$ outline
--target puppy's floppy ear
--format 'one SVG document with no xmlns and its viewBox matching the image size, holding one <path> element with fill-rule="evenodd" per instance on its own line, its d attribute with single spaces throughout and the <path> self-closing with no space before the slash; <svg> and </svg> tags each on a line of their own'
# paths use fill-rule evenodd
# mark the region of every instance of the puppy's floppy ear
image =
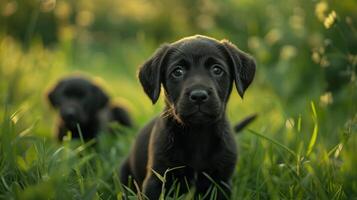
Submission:
<svg viewBox="0 0 357 200">
<path fill-rule="evenodd" d="M 162 80 L 161 79 L 162 66 L 164 65 L 164 61 L 166 56 L 169 49 L 169 45 L 168 44 L 164 44 L 158 49 L 156 51 L 149 60 L 148 60 L 140 67 L 138 76 L 141 84 L 146 94 L 148 95 L 154 105 L 156 103 L 159 97 L 160 93 L 160 88 Z"/>
<path fill-rule="evenodd" d="M 60 97 L 59 93 L 61 86 L 62 88 L 63 82 L 61 81 L 59 82 L 48 92 L 47 97 L 50 104 L 55 108 L 59 105 L 59 100 L 60 102 L 59 97 Z"/>
<path fill-rule="evenodd" d="M 92 85 L 92 89 L 94 98 L 94 101 L 92 105 L 97 105 L 96 108 L 99 109 L 103 108 L 108 104 L 109 100 L 109 98 L 105 92 L 100 88 L 96 85 Z"/>
<path fill-rule="evenodd" d="M 255 60 L 249 55 L 239 49 L 233 44 L 227 40 L 222 40 L 221 42 L 223 45 L 229 56 L 229 58 L 231 62 L 230 64 L 233 70 L 233 75 L 238 93 L 243 98 L 245 90 L 246 90 L 253 80 L 255 74 L 256 66 Z"/>
</svg>

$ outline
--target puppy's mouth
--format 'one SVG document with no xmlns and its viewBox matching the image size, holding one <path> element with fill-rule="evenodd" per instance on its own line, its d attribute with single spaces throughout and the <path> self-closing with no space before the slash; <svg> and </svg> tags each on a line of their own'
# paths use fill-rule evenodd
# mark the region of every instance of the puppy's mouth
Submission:
<svg viewBox="0 0 357 200">
<path fill-rule="evenodd" d="M 81 123 L 77 120 L 72 120 L 74 119 L 70 120 L 64 120 L 64 121 L 66 125 L 67 126 L 71 128 L 76 128 L 78 124 L 79 126 L 80 124 Z"/>
<path fill-rule="evenodd" d="M 74 118 L 66 118 L 62 117 L 63 122 L 64 122 L 67 127 L 68 128 L 73 130 L 77 130 L 78 126 L 82 126 L 87 123 L 86 122 L 84 119 Z"/>
<path fill-rule="evenodd" d="M 186 123 L 204 123 L 217 119 L 219 116 L 219 114 L 215 113 L 209 112 L 202 108 L 203 107 L 198 105 L 191 108 L 191 109 L 179 114 L 180 118 Z"/>
<path fill-rule="evenodd" d="M 185 115 L 186 117 L 193 116 L 205 116 L 212 117 L 216 116 L 212 114 L 203 110 L 200 106 L 196 106 L 198 107 L 195 109 L 193 109 L 193 111 Z"/>
</svg>

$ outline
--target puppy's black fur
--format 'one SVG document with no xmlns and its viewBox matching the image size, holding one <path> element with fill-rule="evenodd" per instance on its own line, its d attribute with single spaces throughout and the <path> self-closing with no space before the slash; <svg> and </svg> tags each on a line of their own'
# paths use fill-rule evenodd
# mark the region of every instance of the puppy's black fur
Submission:
<svg viewBox="0 0 357 200">
<path fill-rule="evenodd" d="M 169 172 L 165 186 L 169 188 L 173 183 L 180 184 L 181 192 L 185 192 L 187 183 L 196 187 L 197 195 L 204 195 L 213 184 L 207 176 L 211 177 L 224 191 L 219 190 L 217 199 L 223 199 L 230 195 L 229 183 L 237 161 L 237 153 L 235 141 L 225 114 L 226 106 L 234 82 L 241 98 L 252 81 L 255 73 L 255 61 L 248 55 L 226 40 L 220 41 L 204 36 L 191 36 L 170 44 L 165 44 L 140 68 L 139 78 L 144 90 L 154 104 L 159 97 L 161 84 L 164 87 L 166 106 L 162 114 L 154 119 L 141 130 L 129 156 L 121 168 L 121 182 L 127 184 L 130 175 L 142 188 L 143 192 L 149 199 L 154 200 L 158 199 L 162 188 L 162 183 L 153 171 L 163 176 L 166 170 L 178 167 L 183 167 Z"/>
<path fill-rule="evenodd" d="M 60 141 L 70 130 L 73 138 L 79 138 L 78 124 L 84 139 L 87 140 L 95 137 L 99 132 L 108 128 L 108 123 L 113 122 L 117 122 L 128 127 L 133 126 L 128 112 L 124 108 L 112 105 L 109 104 L 109 98 L 103 90 L 86 78 L 77 76 L 65 78 L 59 81 L 55 86 L 48 94 L 48 99 L 50 103 L 54 108 L 58 109 L 60 114 L 58 127 L 57 130 L 57 136 Z"/>
</svg>

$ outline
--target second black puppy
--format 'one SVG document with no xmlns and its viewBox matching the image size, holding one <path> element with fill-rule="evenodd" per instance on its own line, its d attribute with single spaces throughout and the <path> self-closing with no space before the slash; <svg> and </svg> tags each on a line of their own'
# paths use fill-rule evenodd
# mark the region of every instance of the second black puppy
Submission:
<svg viewBox="0 0 357 200">
<path fill-rule="evenodd" d="M 255 62 L 251 57 L 226 40 L 220 41 L 203 36 L 194 36 L 183 39 L 171 44 L 164 44 L 141 68 L 139 74 L 140 81 L 146 93 L 154 103 L 158 100 L 162 83 L 165 93 L 166 106 L 162 115 L 155 118 L 142 129 L 128 158 L 123 164 L 121 170 L 121 182 L 127 184 L 130 175 L 142 188 L 144 194 L 151 200 L 158 200 L 162 189 L 162 181 L 155 175 L 154 171 L 162 176 L 169 168 L 182 167 L 174 170 L 167 174 L 166 187 L 170 188 L 174 182 L 180 184 L 181 192 L 186 192 L 186 185 L 194 185 L 198 195 L 205 195 L 213 185 L 211 178 L 225 191 L 219 190 L 217 199 L 223 199 L 229 197 L 230 191 L 229 185 L 237 160 L 237 153 L 235 140 L 225 113 L 226 107 L 234 82 L 241 98 L 252 81 L 255 73 Z"/>
<path fill-rule="evenodd" d="M 95 137 L 99 132 L 107 129 L 110 122 L 117 122 L 125 126 L 131 126 L 132 124 L 130 117 L 126 110 L 124 108 L 117 106 L 113 106 L 109 104 L 109 97 L 105 94 L 103 90 L 93 83 L 85 78 L 77 76 L 65 78 L 59 81 L 52 90 L 48 93 L 48 99 L 50 103 L 54 108 L 58 108 L 60 113 L 60 118 L 57 131 L 57 136 L 60 141 L 70 130 L 73 138 L 79 138 L 79 127 L 84 139 L 87 140 Z"/>
</svg>

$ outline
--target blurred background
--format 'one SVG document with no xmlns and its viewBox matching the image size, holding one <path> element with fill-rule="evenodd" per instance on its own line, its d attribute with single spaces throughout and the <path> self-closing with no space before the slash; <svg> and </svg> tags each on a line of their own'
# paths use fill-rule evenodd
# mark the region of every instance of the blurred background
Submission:
<svg viewBox="0 0 357 200">
<path fill-rule="evenodd" d="M 233 123 L 252 113 L 258 113 L 259 117 L 250 128 L 264 135 L 276 139 L 298 152 L 303 152 L 312 145 L 319 149 L 315 159 L 323 157 L 322 152 L 335 151 L 339 144 L 347 145 L 340 158 L 344 169 L 341 184 L 347 197 L 356 194 L 357 188 L 355 167 L 357 158 L 353 153 L 357 151 L 356 127 L 357 121 L 356 69 L 357 61 L 357 0 L 336 1 L 312 0 L 224 0 L 218 1 L 206 0 L 77 0 L 0 0 L 0 113 L 9 113 L 16 133 L 52 141 L 55 113 L 46 103 L 46 91 L 61 77 L 74 73 L 83 73 L 97 82 L 118 102 L 126 106 L 132 114 L 137 128 L 130 138 L 134 135 L 139 128 L 163 108 L 163 100 L 153 106 L 142 90 L 136 77 L 138 66 L 151 56 L 157 47 L 164 42 L 172 42 L 186 36 L 201 34 L 220 39 L 227 38 L 242 50 L 254 56 L 257 62 L 257 74 L 243 101 L 233 90 L 227 111 L 229 118 Z M 242 149 L 251 147 L 250 141 L 257 136 L 247 133 L 240 136 Z M 6 114 L 0 114 L 0 122 L 6 120 Z M 314 131 L 317 124 L 319 129 L 313 138 Z M 123 151 L 128 151 L 129 147 L 125 146 Z"/>
</svg>

